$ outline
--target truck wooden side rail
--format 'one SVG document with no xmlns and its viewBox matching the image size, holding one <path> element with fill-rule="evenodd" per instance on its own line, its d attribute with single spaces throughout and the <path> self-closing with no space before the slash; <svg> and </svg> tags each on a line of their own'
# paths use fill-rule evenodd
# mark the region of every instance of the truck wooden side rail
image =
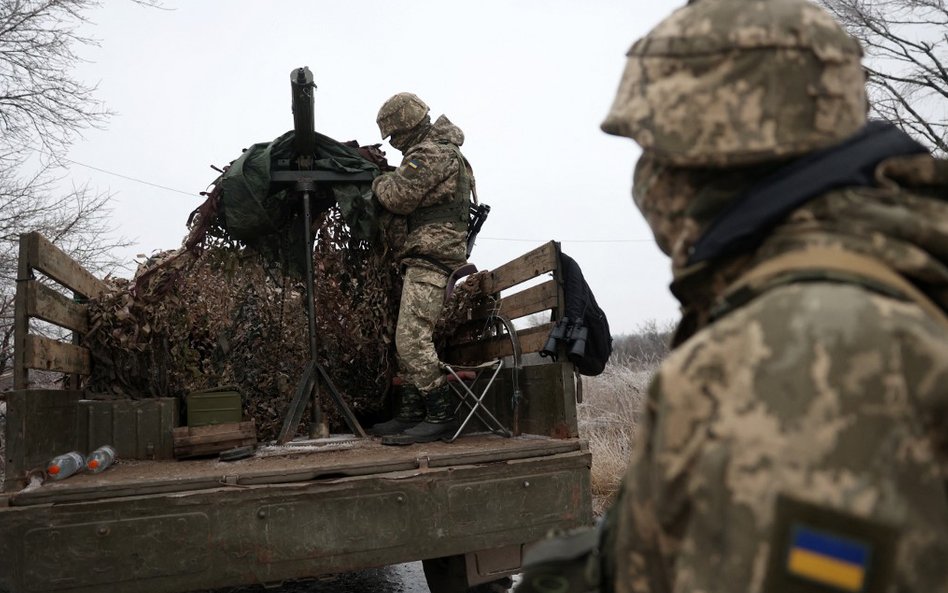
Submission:
<svg viewBox="0 0 948 593">
<path fill-rule="evenodd" d="M 174 461 L 166 453 L 168 433 L 178 417 L 166 399 L 91 402 L 95 395 L 76 388 L 61 390 L 30 389 L 29 370 L 40 369 L 83 375 L 91 369 L 88 353 L 80 344 L 59 342 L 30 333 L 30 318 L 72 329 L 79 337 L 87 328 L 85 305 L 39 283 L 33 276 L 36 271 L 82 297 L 95 297 L 103 284 L 37 234 L 22 235 L 16 307 L 16 390 L 8 394 L 4 491 L 0 496 L 0 591 L 88 593 L 95 591 L 172 593 L 284 581 L 422 559 L 432 588 L 440 593 L 459 593 L 518 571 L 524 546 L 543 537 L 550 529 L 566 529 L 591 523 L 590 456 L 584 442 L 577 437 L 574 371 L 569 363 L 548 361 L 521 369 L 521 436 L 510 438 L 473 432 L 454 441 L 385 448 L 375 439 L 354 439 L 340 445 L 292 443 L 285 447 L 263 446 L 253 458 L 230 462 L 207 458 Z M 503 312 L 515 318 L 547 310 L 554 316 L 562 313 L 557 244 L 551 242 L 491 272 L 489 282 Z M 106 433 L 119 452 L 119 463 L 105 471 L 29 486 L 29 478 L 53 455 L 75 449 L 86 453 L 101 435 Z M 503 337 L 456 345 L 453 356 L 469 360 L 506 355 Z M 503 422 L 510 422 L 510 375 L 492 387 L 493 407 Z M 519 339 L 525 353 L 543 347 L 548 327 L 521 329 Z M 552 274 L 552 278 L 518 292 L 511 291 L 525 282 Z M 102 414 L 89 412 L 93 404 L 107 405 Z"/>
</svg>

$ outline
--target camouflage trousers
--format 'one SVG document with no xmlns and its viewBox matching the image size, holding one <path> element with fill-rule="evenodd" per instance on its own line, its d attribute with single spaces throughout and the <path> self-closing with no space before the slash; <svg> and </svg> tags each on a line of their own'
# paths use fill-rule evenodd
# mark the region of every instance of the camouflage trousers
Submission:
<svg viewBox="0 0 948 593">
<path fill-rule="evenodd" d="M 444 382 L 444 376 L 439 365 L 439 360 L 432 338 L 435 325 L 442 311 L 445 287 L 447 279 L 443 273 L 420 267 L 408 267 L 404 273 L 400 305 L 395 335 L 395 340 L 400 370 L 403 380 L 415 386 L 424 394 L 441 386 Z"/>
</svg>

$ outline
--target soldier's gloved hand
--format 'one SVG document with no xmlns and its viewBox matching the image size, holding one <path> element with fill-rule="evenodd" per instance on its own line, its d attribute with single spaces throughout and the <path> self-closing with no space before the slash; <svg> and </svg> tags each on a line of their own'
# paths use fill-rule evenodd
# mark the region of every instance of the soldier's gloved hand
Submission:
<svg viewBox="0 0 948 593">
<path fill-rule="evenodd" d="M 521 582 L 516 586 L 515 593 L 598 593 L 600 589 L 599 531 L 594 528 L 583 528 L 555 538 L 542 541 L 530 548 L 524 556 L 524 571 Z"/>
</svg>

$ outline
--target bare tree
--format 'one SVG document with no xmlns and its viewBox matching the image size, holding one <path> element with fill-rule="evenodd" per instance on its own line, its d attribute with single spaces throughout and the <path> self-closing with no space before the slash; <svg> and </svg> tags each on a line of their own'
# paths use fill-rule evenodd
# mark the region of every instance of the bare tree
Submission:
<svg viewBox="0 0 948 593">
<path fill-rule="evenodd" d="M 865 48 L 871 108 L 875 115 L 897 125 L 942 155 L 948 154 L 948 5 L 945 0 L 819 0 Z"/>
<path fill-rule="evenodd" d="M 37 230 L 86 266 L 97 271 L 106 271 L 118 265 L 112 250 L 129 244 L 125 240 L 111 237 L 109 221 L 109 194 L 96 192 L 83 184 L 67 190 L 59 189 L 64 177 L 57 164 L 83 130 L 104 125 L 110 113 L 95 96 L 95 87 L 75 78 L 74 71 L 80 60 L 76 49 L 97 42 L 78 33 L 89 13 L 101 4 L 95 0 L 0 0 L 0 378 L 7 371 L 12 357 L 13 297 L 15 293 L 19 233 Z M 130 0 L 139 4 L 158 7 L 158 0 Z"/>
</svg>

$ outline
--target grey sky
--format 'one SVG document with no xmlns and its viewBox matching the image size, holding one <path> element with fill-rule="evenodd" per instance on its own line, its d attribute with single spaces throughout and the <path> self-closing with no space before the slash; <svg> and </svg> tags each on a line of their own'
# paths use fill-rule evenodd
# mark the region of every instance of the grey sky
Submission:
<svg viewBox="0 0 948 593">
<path fill-rule="evenodd" d="M 83 30 L 100 40 L 100 46 L 81 51 L 88 61 L 79 72 L 84 81 L 100 83 L 98 96 L 117 113 L 104 131 L 90 131 L 68 154 L 74 161 L 183 191 L 194 197 L 137 183 L 77 165 L 71 167 L 70 178 L 115 192 L 114 216 L 121 233 L 138 240 L 127 256 L 179 246 L 188 213 L 203 200 L 198 194 L 216 177 L 209 165 L 223 166 L 253 142 L 269 141 L 291 127 L 289 72 L 307 64 L 316 78 L 316 124 L 318 130 L 341 141 L 380 142 L 374 116 L 382 102 L 397 91 L 414 91 L 431 106 L 433 116 L 444 113 L 466 133 L 464 150 L 475 170 L 480 198 L 493 208 L 471 260 L 481 268 L 492 268 L 552 238 L 562 241 L 564 251 L 579 261 L 616 334 L 634 331 L 642 321 L 673 319 L 677 308 L 667 290 L 669 266 L 630 199 L 631 169 L 639 151 L 631 140 L 604 135 L 598 127 L 612 101 L 629 45 L 682 2 L 493 0 L 473 2 L 425 1 L 229 1 L 165 0 L 165 11 L 112 0 L 90 15 L 94 23 Z M 390 162 L 397 164 L 401 154 L 385 145 Z"/>
</svg>

